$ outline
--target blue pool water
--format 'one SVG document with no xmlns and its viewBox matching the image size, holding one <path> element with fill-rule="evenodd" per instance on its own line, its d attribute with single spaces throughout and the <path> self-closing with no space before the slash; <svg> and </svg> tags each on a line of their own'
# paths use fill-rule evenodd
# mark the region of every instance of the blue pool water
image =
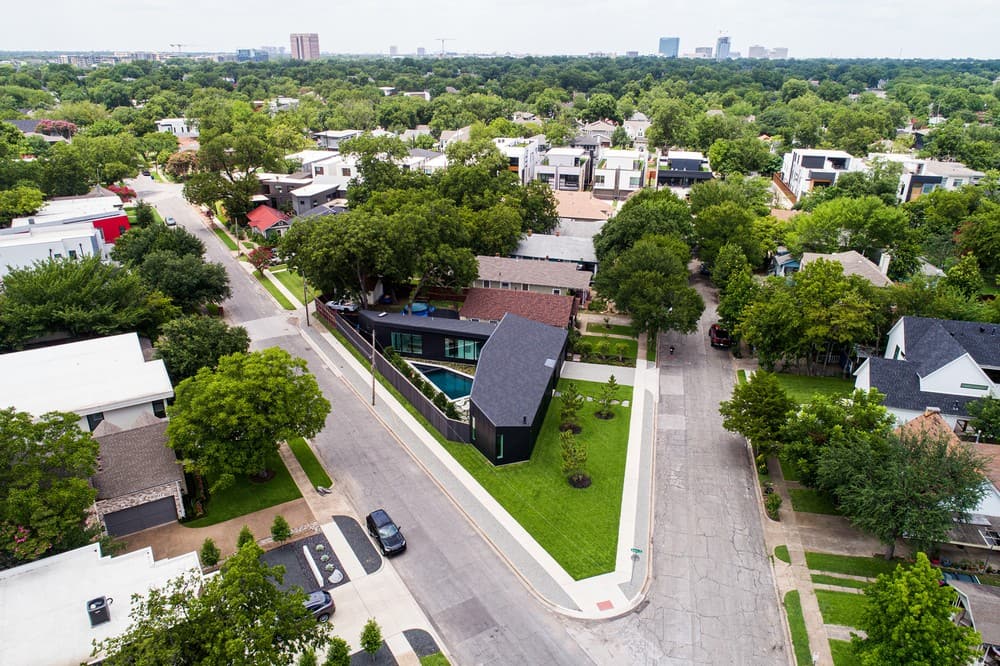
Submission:
<svg viewBox="0 0 1000 666">
<path fill-rule="evenodd" d="M 419 364 L 412 365 L 429 381 L 448 396 L 452 400 L 470 395 L 473 379 L 467 376 L 445 367 Z"/>
</svg>

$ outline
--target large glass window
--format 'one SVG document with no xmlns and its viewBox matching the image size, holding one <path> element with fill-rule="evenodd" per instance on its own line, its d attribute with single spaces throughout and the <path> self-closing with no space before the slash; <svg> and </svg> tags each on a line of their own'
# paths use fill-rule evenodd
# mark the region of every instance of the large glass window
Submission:
<svg viewBox="0 0 1000 666">
<path fill-rule="evenodd" d="M 391 342 L 392 346 L 397 352 L 418 355 L 422 355 L 422 335 L 413 333 L 391 332 Z"/>
<path fill-rule="evenodd" d="M 445 337 L 445 354 L 447 358 L 451 358 L 467 360 L 477 360 L 480 352 L 481 344 L 479 341 Z"/>
</svg>

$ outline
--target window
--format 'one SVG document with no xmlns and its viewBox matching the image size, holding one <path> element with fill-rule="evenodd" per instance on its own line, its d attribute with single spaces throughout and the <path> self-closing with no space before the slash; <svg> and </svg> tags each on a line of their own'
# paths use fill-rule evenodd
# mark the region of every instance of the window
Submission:
<svg viewBox="0 0 1000 666">
<path fill-rule="evenodd" d="M 324 167 L 320 166 L 316 166 L 315 168 L 314 166 L 314 175 L 324 175 Z"/>
<path fill-rule="evenodd" d="M 499 434 L 497 442 L 498 451 L 497 456 L 497 460 L 503 459 L 504 455 L 504 449 L 503 434 Z"/>
<path fill-rule="evenodd" d="M 60 259 L 62 258 L 62 254 L 60 253 L 55 253 L 53 256 L 54 259 Z"/>
<path fill-rule="evenodd" d="M 528 284 L 522 284 L 521 286 L 521 290 L 524 291 L 528 291 Z"/>
<path fill-rule="evenodd" d="M 901 348 L 897 345 L 894 350 L 893 357 L 894 360 L 898 360 L 901 352 Z"/>
<path fill-rule="evenodd" d="M 629 186 L 635 188 L 639 187 L 640 183 L 640 177 L 636 176 L 634 176 L 629 178 Z"/>
<path fill-rule="evenodd" d="M 500 284 L 500 288 L 503 289 L 510 289 L 510 283 L 508 282 L 501 282 Z"/>
<path fill-rule="evenodd" d="M 955 178 L 953 182 L 953 186 L 957 188 L 963 185 L 964 184 L 964 180 L 959 178 Z"/>
<path fill-rule="evenodd" d="M 350 177 L 351 175 L 351 170 L 348 166 L 348 168 L 342 168 L 341 173 L 342 176 L 346 177 Z"/>
<path fill-rule="evenodd" d="M 479 341 L 445 337 L 445 357 L 466 360 L 478 360 L 481 346 Z"/>
<path fill-rule="evenodd" d="M 491 288 L 491 281 L 489 280 L 482 280 L 482 284 L 483 288 Z"/>
<path fill-rule="evenodd" d="M 395 350 L 401 353 L 405 353 L 417 355 L 422 355 L 422 336 L 418 334 L 398 332 L 391 332 L 391 344 Z"/>
<path fill-rule="evenodd" d="M 155 416 L 159 418 L 166 418 L 165 402 L 162 400 L 157 400 L 152 402 L 152 409 Z"/>
<path fill-rule="evenodd" d="M 98 412 L 96 413 L 87 415 L 88 426 L 91 432 L 95 430 L 98 425 L 104 420 L 104 416 L 103 412 Z"/>
<path fill-rule="evenodd" d="M 70 259 L 75 259 L 77 258 L 77 254 L 76 250 L 68 250 L 68 255 Z"/>
<path fill-rule="evenodd" d="M 979 384 L 967 383 L 964 382 L 960 384 L 960 388 L 979 390 L 988 390 L 989 386 Z"/>
<path fill-rule="evenodd" d="M 922 194 L 927 194 L 931 192 L 935 189 L 935 184 L 929 183 L 922 185 L 921 190 Z"/>
<path fill-rule="evenodd" d="M 552 294 L 555 295 L 561 295 L 561 289 L 555 288 L 553 289 L 552 290 Z"/>
<path fill-rule="evenodd" d="M 596 175 L 594 179 L 594 184 L 597 185 L 602 185 L 602 187 L 605 183 L 605 176 L 603 175 Z"/>
</svg>

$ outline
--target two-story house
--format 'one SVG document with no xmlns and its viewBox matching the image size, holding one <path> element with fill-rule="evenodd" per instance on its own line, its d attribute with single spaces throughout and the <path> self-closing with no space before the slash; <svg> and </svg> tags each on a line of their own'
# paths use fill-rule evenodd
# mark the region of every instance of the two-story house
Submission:
<svg viewBox="0 0 1000 666">
<path fill-rule="evenodd" d="M 593 183 L 592 189 L 594 196 L 606 199 L 623 199 L 644 186 L 646 173 L 647 152 L 641 148 L 636 150 L 606 149 L 601 151 L 594 168 Z"/>
<path fill-rule="evenodd" d="M 156 121 L 157 131 L 173 134 L 179 138 L 197 138 L 199 135 L 199 130 L 195 121 L 185 118 L 164 118 Z"/>
<path fill-rule="evenodd" d="M 685 190 L 689 189 L 695 184 L 712 179 L 713 175 L 708 160 L 703 153 L 693 151 L 667 150 L 657 157 L 656 170 L 656 182 L 658 187 L 666 187 Z"/>
<path fill-rule="evenodd" d="M 872 154 L 868 156 L 869 161 L 876 159 L 901 163 L 903 168 L 897 191 L 897 200 L 902 203 L 914 200 L 937 189 L 952 191 L 967 185 L 977 185 L 984 176 L 984 172 L 969 168 L 958 162 L 945 162 L 936 160 L 915 158 L 909 155 L 889 154 Z"/>
<path fill-rule="evenodd" d="M 44 226 L 28 226 L 0 229 L 0 280 L 13 268 L 29 268 L 37 261 L 65 258 L 80 258 L 97 255 L 104 259 L 108 258 L 110 247 L 105 242 L 100 230 L 87 221 L 73 224 Z"/>
<path fill-rule="evenodd" d="M 536 178 L 556 190 L 571 191 L 583 191 L 590 183 L 592 163 L 588 154 L 584 148 L 558 147 L 552 148 L 545 152 L 535 170 Z"/>
<path fill-rule="evenodd" d="M 339 150 L 341 142 L 363 135 L 362 130 L 347 129 L 345 130 L 327 130 L 314 133 L 313 137 L 320 147 L 332 150 Z"/>
<path fill-rule="evenodd" d="M 521 184 L 526 184 L 535 178 L 536 168 L 541 160 L 542 149 L 545 138 L 542 134 L 531 138 L 518 138 L 502 137 L 494 139 L 494 143 L 500 151 L 508 159 L 509 171 L 516 173 Z"/>
<path fill-rule="evenodd" d="M 866 359 L 855 372 L 855 388 L 867 390 L 874 387 L 886 395 L 884 405 L 903 423 L 925 412 L 928 407 L 940 410 L 941 416 L 953 427 L 968 421 L 967 405 L 972 401 L 989 396 L 1000 397 L 1000 326 L 989 323 L 935 319 L 908 316 L 902 318 L 890 329 L 884 356 Z"/>
</svg>

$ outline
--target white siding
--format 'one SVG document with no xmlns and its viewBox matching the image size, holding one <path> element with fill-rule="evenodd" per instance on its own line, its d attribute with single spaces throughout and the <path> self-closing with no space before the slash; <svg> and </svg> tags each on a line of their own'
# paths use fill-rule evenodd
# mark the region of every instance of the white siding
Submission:
<svg viewBox="0 0 1000 666">
<path fill-rule="evenodd" d="M 921 390 L 929 392 L 975 397 L 987 396 L 995 386 L 969 355 L 965 354 L 928 375 L 920 380 Z M 963 383 L 969 385 L 985 386 L 985 390 L 968 386 L 962 387 Z"/>
</svg>

